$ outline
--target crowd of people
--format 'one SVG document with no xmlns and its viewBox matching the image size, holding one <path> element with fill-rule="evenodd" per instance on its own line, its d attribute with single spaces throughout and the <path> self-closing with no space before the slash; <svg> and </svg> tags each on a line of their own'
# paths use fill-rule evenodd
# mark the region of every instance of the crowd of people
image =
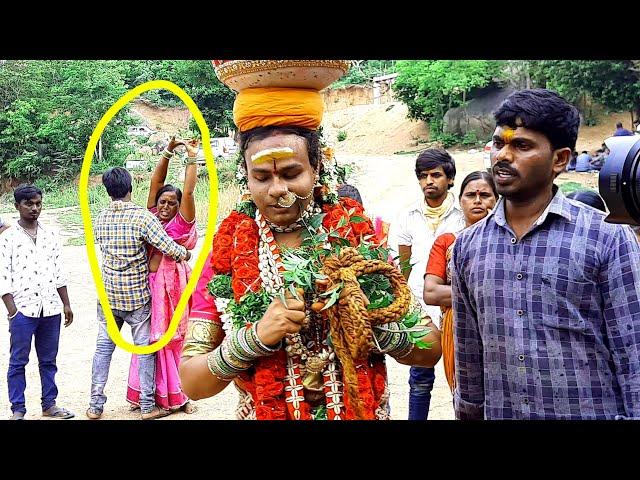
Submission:
<svg viewBox="0 0 640 480">
<path fill-rule="evenodd" d="M 417 154 L 414 173 L 424 197 L 399 214 L 389 227 L 368 217 L 355 186 L 345 185 L 331 151 L 325 148 L 318 130 L 322 117 L 322 100 L 318 91 L 292 87 L 259 92 L 240 90 L 233 107 L 240 149 L 239 180 L 247 189 L 233 211 L 220 223 L 196 289 L 170 343 L 154 354 L 132 355 L 126 400 L 145 419 L 157 419 L 176 411 L 195 412 L 194 400 L 215 396 L 233 383 L 239 396 L 236 414 L 238 419 L 385 419 L 393 417 L 386 370 L 387 357 L 410 367 L 409 420 L 427 420 L 437 361 L 442 360 L 457 419 L 617 419 L 640 418 L 640 243 L 628 226 L 605 223 L 606 207 L 595 191 L 581 191 L 565 196 L 553 181 L 573 161 L 580 120 L 577 110 L 556 93 L 542 89 L 516 91 L 495 112 L 491 172 L 473 171 L 462 180 L 457 200 L 451 191 L 456 179 L 455 159 L 445 150 L 431 147 Z M 191 273 L 188 263 L 197 240 L 194 194 L 197 177 L 197 141 L 171 138 L 151 177 L 146 209 L 131 202 L 132 178 L 125 168 L 115 167 L 103 173 L 102 181 L 112 203 L 95 218 L 94 235 L 102 254 L 102 278 L 118 328 L 128 323 L 135 345 L 149 345 L 163 336 Z M 43 416 L 71 419 L 75 414 L 56 404 L 56 359 L 62 310 L 67 328 L 73 320 L 57 238 L 37 220 L 42 207 L 42 191 L 26 184 L 13 192 L 20 219 L 12 229 L 0 224 L 0 294 L 8 310 L 11 342 L 8 382 L 13 419 L 25 418 L 25 368 L 33 336 L 41 370 Z M 105 388 L 115 344 L 108 334 L 103 306 L 97 303 L 98 333 L 92 369 L 88 419 L 101 419 L 106 401 Z M 169 161 L 180 146 L 188 152 L 183 190 L 165 183 Z M 289 273 L 292 260 L 321 267 L 305 281 Z M 364 288 L 363 273 L 379 272 L 390 287 Z M 576 155 L 576 170 L 598 163 Z M 393 295 L 379 294 L 391 287 Z"/>
</svg>

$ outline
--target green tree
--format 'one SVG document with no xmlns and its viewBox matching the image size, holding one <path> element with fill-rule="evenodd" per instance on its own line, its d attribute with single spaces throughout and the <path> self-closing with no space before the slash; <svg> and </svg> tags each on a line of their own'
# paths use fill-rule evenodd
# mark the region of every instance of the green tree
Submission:
<svg viewBox="0 0 640 480">
<path fill-rule="evenodd" d="M 640 71 L 638 67 L 638 61 L 627 60 L 607 61 L 595 60 L 581 61 L 569 60 L 545 60 L 535 62 L 535 76 L 537 83 L 548 88 L 555 90 L 569 101 L 585 109 L 587 97 L 603 105 L 611 111 L 629 111 L 633 120 L 640 118 Z"/>
<path fill-rule="evenodd" d="M 7 61 L 0 66 L 0 92 L 3 92 L 0 114 L 0 174 L 32 181 L 44 175 L 65 179 L 76 175 L 79 171 L 90 136 L 101 117 L 113 103 L 125 93 L 126 89 L 121 73 L 114 61 Z M 108 126 L 102 137 L 103 151 L 111 164 L 120 164 L 126 155 L 126 127 L 129 122 L 126 107 L 124 112 Z"/>
<path fill-rule="evenodd" d="M 200 110 L 213 136 L 226 136 L 234 127 L 232 114 L 233 102 L 235 94 L 218 80 L 210 61 L 202 60 L 164 60 L 162 61 L 131 61 L 122 66 L 126 80 L 132 87 L 151 80 L 168 80 L 180 86 L 194 101 Z M 170 92 L 158 90 L 148 92 L 143 96 L 154 103 L 167 106 L 181 106 L 181 100 Z M 193 122 L 192 130 L 198 129 Z"/>
<path fill-rule="evenodd" d="M 504 62 L 491 60 L 427 60 L 425 61 L 398 61 L 396 67 L 399 75 L 392 87 L 397 97 L 407 105 L 410 118 L 423 120 L 429 123 L 432 138 L 439 138 L 442 134 L 442 119 L 449 108 L 459 106 L 471 98 L 471 94 L 474 88 L 482 87 L 504 77 Z"/>
</svg>

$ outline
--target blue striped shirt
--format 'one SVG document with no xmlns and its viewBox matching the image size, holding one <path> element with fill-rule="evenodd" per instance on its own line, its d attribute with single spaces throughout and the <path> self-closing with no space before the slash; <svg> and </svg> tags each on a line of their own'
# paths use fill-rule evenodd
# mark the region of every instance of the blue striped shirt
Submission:
<svg viewBox="0 0 640 480">
<path fill-rule="evenodd" d="M 640 416 L 640 247 L 630 227 L 605 223 L 603 212 L 568 199 L 558 190 L 548 207 L 528 232 L 519 240 L 506 222 L 503 199 L 499 201 L 491 215 L 462 233 L 455 243 L 452 266 L 456 379 L 455 407 L 457 419 L 609 419 Z"/>
</svg>

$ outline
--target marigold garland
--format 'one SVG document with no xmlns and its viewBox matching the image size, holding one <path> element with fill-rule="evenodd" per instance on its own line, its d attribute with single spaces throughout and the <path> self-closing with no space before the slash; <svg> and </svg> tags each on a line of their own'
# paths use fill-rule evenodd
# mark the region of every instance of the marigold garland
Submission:
<svg viewBox="0 0 640 480">
<path fill-rule="evenodd" d="M 260 239 L 258 227 L 254 219 L 245 214 L 234 210 L 220 225 L 214 239 L 212 259 L 214 274 L 231 275 L 231 284 L 236 302 L 240 302 L 243 296 L 250 292 L 258 292 L 263 287 L 260 279 L 258 247 Z M 259 359 L 253 368 L 239 375 L 239 383 L 254 399 L 257 419 L 293 419 L 294 409 L 291 403 L 286 401 L 285 389 L 287 370 L 287 354 L 283 351 L 278 351 L 272 356 Z M 347 240 L 351 246 L 357 247 L 361 240 L 375 238 L 375 231 L 371 222 L 364 213 L 363 208 L 358 202 L 348 198 L 342 198 L 338 204 L 324 204 L 322 208 L 325 215 L 322 222 L 326 231 L 336 231 L 341 238 Z M 386 370 L 382 356 L 375 361 L 356 363 L 359 397 L 364 408 L 358 416 L 350 404 L 344 388 L 342 394 L 345 406 L 344 419 L 374 419 L 376 409 L 385 391 L 386 381 Z M 311 419 L 311 407 L 306 401 L 302 401 L 298 410 L 301 419 Z M 326 416 L 331 419 L 335 416 L 329 408 Z"/>
</svg>

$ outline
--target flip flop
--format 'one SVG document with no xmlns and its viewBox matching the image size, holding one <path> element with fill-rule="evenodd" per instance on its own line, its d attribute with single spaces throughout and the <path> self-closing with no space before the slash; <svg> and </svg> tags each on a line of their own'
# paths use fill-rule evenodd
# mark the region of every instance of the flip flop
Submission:
<svg viewBox="0 0 640 480">
<path fill-rule="evenodd" d="M 54 405 L 48 409 L 42 412 L 42 416 L 45 417 L 61 419 L 69 419 L 75 417 L 75 414 L 65 408 Z"/>
</svg>

